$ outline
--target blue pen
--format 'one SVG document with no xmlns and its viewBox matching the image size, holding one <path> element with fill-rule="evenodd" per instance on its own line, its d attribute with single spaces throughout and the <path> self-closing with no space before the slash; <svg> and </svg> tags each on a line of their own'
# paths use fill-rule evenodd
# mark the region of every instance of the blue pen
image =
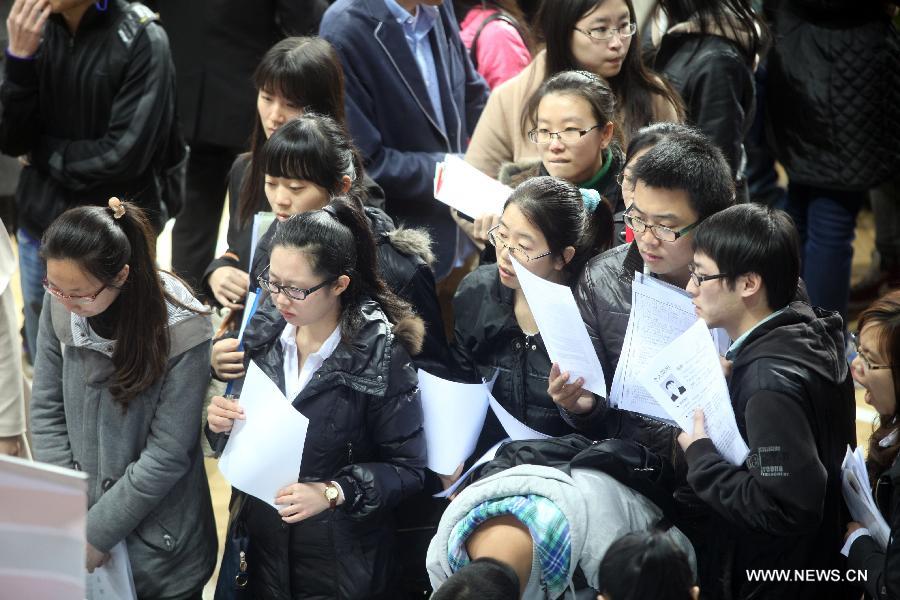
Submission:
<svg viewBox="0 0 900 600">
<path fill-rule="evenodd" d="M 244 316 L 242 326 L 239 332 L 238 340 L 239 342 L 238 351 L 243 351 L 243 337 L 246 326 L 258 308 L 262 294 L 261 292 L 261 288 L 256 288 L 254 301 L 248 309 L 249 313 Z M 224 397 L 229 400 L 234 400 L 233 388 L 234 386 L 234 379 L 227 384 Z"/>
</svg>

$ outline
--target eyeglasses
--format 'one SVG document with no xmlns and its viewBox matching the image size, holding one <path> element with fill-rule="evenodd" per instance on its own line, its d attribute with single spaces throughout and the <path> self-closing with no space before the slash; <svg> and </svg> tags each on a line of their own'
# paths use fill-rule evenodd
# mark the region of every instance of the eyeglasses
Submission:
<svg viewBox="0 0 900 600">
<path fill-rule="evenodd" d="M 862 361 L 862 372 L 881 370 L 887 370 L 892 369 L 895 365 L 875 365 L 859 350 L 860 346 L 860 340 L 858 331 L 851 333 L 851 339 L 854 345 L 857 349 L 857 354 Z"/>
<path fill-rule="evenodd" d="M 598 124 L 590 128 L 581 130 L 573 128 L 568 128 L 558 132 L 551 132 L 545 129 L 534 129 L 528 132 L 528 137 L 531 142 L 544 145 L 550 143 L 554 137 L 563 143 L 568 144 L 572 144 L 576 143 L 585 135 L 591 131 L 602 126 Z"/>
<path fill-rule="evenodd" d="M 257 280 L 261 288 L 269 293 L 270 295 L 275 296 L 283 292 L 289 298 L 301 301 L 306 299 L 309 295 L 331 283 L 336 281 L 337 277 L 330 278 L 313 287 L 307 289 L 303 289 L 291 286 L 287 286 L 272 282 L 272 281 L 265 279 L 260 275 Z"/>
<path fill-rule="evenodd" d="M 731 275 L 726 273 L 722 273 L 710 275 L 701 275 L 696 272 L 693 268 L 689 268 L 689 273 L 690 277 L 694 284 L 698 287 L 705 281 L 720 279 L 729 277 Z"/>
<path fill-rule="evenodd" d="M 498 249 L 502 247 L 506 249 L 510 256 L 521 257 L 526 262 L 531 262 L 550 255 L 551 251 L 549 250 L 537 256 L 529 256 L 522 248 L 510 246 L 503 239 L 499 238 L 496 231 L 501 225 L 496 225 L 488 231 L 488 240 L 491 245 Z"/>
<path fill-rule="evenodd" d="M 589 37 L 594 40 L 601 41 L 608 41 L 612 39 L 616 36 L 620 38 L 628 38 L 635 34 L 637 30 L 637 24 L 632 22 L 618 28 L 614 28 L 600 27 L 588 30 L 584 30 L 577 28 L 573 28 L 577 31 Z"/>
<path fill-rule="evenodd" d="M 623 216 L 626 224 L 637 234 L 644 233 L 648 228 L 654 237 L 660 241 L 669 242 L 674 242 L 695 228 L 701 222 L 698 221 L 682 229 L 677 231 L 667 227 L 659 225 L 650 225 L 639 218 L 626 212 Z"/>
<path fill-rule="evenodd" d="M 110 286 L 109 284 L 105 284 L 96 292 L 94 294 L 82 296 L 67 295 L 62 293 L 59 289 L 51 286 L 45 277 L 42 281 L 42 285 L 45 290 L 59 300 L 81 304 L 88 304 L 93 303 L 102 292 Z"/>
</svg>

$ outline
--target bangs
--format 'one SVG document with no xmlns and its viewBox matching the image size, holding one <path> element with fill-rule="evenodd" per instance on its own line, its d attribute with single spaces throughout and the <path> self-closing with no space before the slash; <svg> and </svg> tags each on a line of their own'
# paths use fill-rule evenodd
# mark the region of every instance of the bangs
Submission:
<svg viewBox="0 0 900 600">
<path fill-rule="evenodd" d="M 283 126 L 276 131 L 264 145 L 261 152 L 261 163 L 264 175 L 289 179 L 307 180 L 331 191 L 336 188 L 339 178 L 334 166 L 328 164 L 327 153 L 322 151 L 327 141 L 313 128 L 305 124 L 300 128 L 291 127 L 289 131 Z"/>
</svg>

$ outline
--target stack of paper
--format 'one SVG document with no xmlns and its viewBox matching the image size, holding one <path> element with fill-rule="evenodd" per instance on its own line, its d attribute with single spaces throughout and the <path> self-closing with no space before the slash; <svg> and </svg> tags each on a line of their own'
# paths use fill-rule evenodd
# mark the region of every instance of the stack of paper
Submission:
<svg viewBox="0 0 900 600">
<path fill-rule="evenodd" d="M 549 356 L 551 360 L 559 365 L 561 372 L 569 371 L 571 383 L 580 377 L 584 378 L 584 388 L 602 397 L 606 396 L 607 392 L 604 374 L 572 293 L 568 287 L 551 282 L 534 275 L 513 258 L 511 260 L 518 280 L 532 314 L 537 324 Z"/>
<path fill-rule="evenodd" d="M 882 548 L 886 550 L 890 537 L 890 529 L 878 508 L 873 497 L 862 451 L 858 446 L 854 452 L 848 445 L 842 467 L 841 476 L 843 496 L 854 520 L 869 530 L 870 534 Z"/>
<path fill-rule="evenodd" d="M 638 376 L 644 388 L 666 415 L 684 431 L 692 432 L 694 427 L 694 410 L 699 408 L 704 411 L 706 432 L 720 454 L 733 464 L 741 465 L 750 451 L 738 429 L 724 376 L 715 345 L 704 322 L 697 320 L 687 331 L 679 336 L 649 361 Z"/>
<path fill-rule="evenodd" d="M 470 165 L 457 155 L 447 154 L 444 162 L 436 164 L 434 184 L 434 198 L 472 219 L 483 214 L 501 214 L 505 203 L 511 192 L 511 188 L 488 176 Z"/>
</svg>

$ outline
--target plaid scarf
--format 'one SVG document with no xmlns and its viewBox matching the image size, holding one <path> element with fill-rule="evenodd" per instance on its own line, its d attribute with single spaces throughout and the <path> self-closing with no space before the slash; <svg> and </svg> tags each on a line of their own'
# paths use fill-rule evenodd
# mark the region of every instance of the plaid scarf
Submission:
<svg viewBox="0 0 900 600">
<path fill-rule="evenodd" d="M 526 496 L 513 496 L 484 502 L 475 507 L 453 527 L 448 540 L 448 561 L 454 573 L 470 562 L 464 543 L 480 524 L 492 518 L 504 515 L 512 515 L 527 527 L 532 537 L 541 567 L 541 581 L 544 588 L 551 598 L 556 598 L 564 592 L 568 583 L 571 557 L 571 543 L 569 523 L 565 516 L 553 502 L 543 496 L 530 495 Z"/>
</svg>

